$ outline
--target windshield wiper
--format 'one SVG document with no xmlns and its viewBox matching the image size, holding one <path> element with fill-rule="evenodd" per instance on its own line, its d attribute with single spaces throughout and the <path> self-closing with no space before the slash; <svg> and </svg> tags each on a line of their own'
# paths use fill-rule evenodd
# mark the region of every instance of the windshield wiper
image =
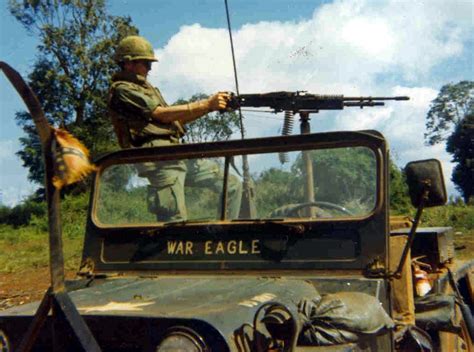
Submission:
<svg viewBox="0 0 474 352">
<path fill-rule="evenodd" d="M 216 219 L 212 218 L 199 218 L 201 219 L 183 220 L 178 220 L 166 222 L 162 225 L 167 226 L 180 226 L 197 223 L 205 222 L 209 222 L 216 221 Z"/>
</svg>

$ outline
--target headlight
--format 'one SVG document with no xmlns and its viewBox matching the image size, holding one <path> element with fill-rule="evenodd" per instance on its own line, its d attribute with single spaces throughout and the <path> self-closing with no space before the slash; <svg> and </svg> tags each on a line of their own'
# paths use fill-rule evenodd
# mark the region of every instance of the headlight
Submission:
<svg viewBox="0 0 474 352">
<path fill-rule="evenodd" d="M 204 352 L 208 350 L 201 336 L 191 329 L 184 327 L 175 327 L 168 332 L 165 337 L 157 348 L 155 352 L 180 352 L 184 351 L 189 352 Z"/>
<path fill-rule="evenodd" d="M 7 336 L 4 332 L 5 331 L 0 330 L 0 352 L 11 352 L 9 342 Z"/>
</svg>

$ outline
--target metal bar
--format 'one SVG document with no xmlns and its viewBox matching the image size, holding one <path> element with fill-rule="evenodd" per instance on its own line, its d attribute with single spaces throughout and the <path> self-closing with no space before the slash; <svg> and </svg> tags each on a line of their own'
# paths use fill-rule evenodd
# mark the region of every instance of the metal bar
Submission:
<svg viewBox="0 0 474 352">
<path fill-rule="evenodd" d="M 409 251 L 413 243 L 418 225 L 422 215 L 424 207 L 425 202 L 427 199 L 429 192 L 428 186 L 423 192 L 421 200 L 411 228 L 408 237 L 407 242 L 405 246 L 398 266 L 396 270 L 392 275 L 396 277 L 399 277 L 403 268 L 405 262 L 408 255 L 408 251 Z"/>
<path fill-rule="evenodd" d="M 304 182 L 304 195 L 306 203 L 313 203 L 315 200 L 314 187 L 313 168 L 312 161 L 310 155 L 310 151 L 302 151 L 303 164 Z M 309 134 L 310 132 L 309 114 L 307 113 L 300 112 L 300 123 L 301 121 L 300 130 L 301 134 Z M 305 215 L 312 218 L 316 217 L 316 209 L 313 207 L 307 207 Z"/>
<path fill-rule="evenodd" d="M 101 349 L 90 330 L 77 310 L 74 304 L 66 292 L 59 292 L 54 294 L 53 299 L 53 304 L 56 304 L 57 312 L 68 324 L 75 335 L 82 349 L 87 352 L 100 352 Z"/>
<path fill-rule="evenodd" d="M 50 248 L 50 265 L 51 285 L 53 292 L 57 293 L 58 292 L 64 291 L 64 267 L 63 248 L 61 232 L 60 203 L 60 191 L 51 183 L 54 175 L 54 158 L 56 143 L 55 139 L 51 138 L 47 143 L 44 149 L 45 169 L 46 196 L 48 205 L 49 244 Z"/>
<path fill-rule="evenodd" d="M 227 203 L 228 195 L 228 180 L 229 176 L 230 156 L 225 157 L 224 173 L 223 192 L 221 200 L 222 201 L 221 208 L 221 219 L 223 222 L 226 218 Z"/>
<path fill-rule="evenodd" d="M 24 101 L 33 119 L 41 142 L 45 166 L 45 181 L 46 197 L 48 205 L 48 222 L 49 234 L 51 286 L 46 293 L 28 329 L 21 342 L 18 350 L 22 352 L 30 351 L 35 342 L 42 327 L 48 316 L 49 311 L 53 310 L 53 328 L 56 323 L 60 324 L 58 315 L 63 316 L 68 322 L 85 351 L 101 351 L 93 336 L 72 302 L 65 292 L 64 277 L 64 262 L 61 232 L 60 205 L 60 190 L 56 189 L 52 183 L 54 174 L 56 139 L 47 120 L 37 97 L 18 72 L 4 62 L 0 61 L 0 67 Z"/>
<path fill-rule="evenodd" d="M 18 352 L 28 352 L 32 349 L 40 331 L 44 324 L 47 318 L 49 312 L 51 308 L 51 294 L 52 290 L 50 287 L 45 294 L 34 316 L 32 321 L 28 327 L 27 331 L 23 337 L 20 344 L 18 348 Z"/>
</svg>

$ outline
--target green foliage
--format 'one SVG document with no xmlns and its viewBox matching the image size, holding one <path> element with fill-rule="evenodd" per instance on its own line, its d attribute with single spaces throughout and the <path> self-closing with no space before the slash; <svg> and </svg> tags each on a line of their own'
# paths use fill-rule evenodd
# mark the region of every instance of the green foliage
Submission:
<svg viewBox="0 0 474 352">
<path fill-rule="evenodd" d="M 303 202 L 303 189 L 300 183 L 295 181 L 297 180 L 291 172 L 274 168 L 267 169 L 255 178 L 255 185 L 258 190 L 256 193 L 256 207 L 259 213 L 258 216 L 263 217 L 268 217 L 271 212 L 276 209 L 285 204 L 298 203 Z"/>
<path fill-rule="evenodd" d="M 422 226 L 450 226 L 456 229 L 456 231 L 474 231 L 474 207 L 471 205 L 466 205 L 458 202 L 458 204 L 454 203 L 443 206 L 425 209 L 422 218 Z"/>
<path fill-rule="evenodd" d="M 37 59 L 28 78 L 28 83 L 39 98 L 49 122 L 54 126 L 67 129 L 87 146 L 93 155 L 115 148 L 115 140 L 111 124 L 107 116 L 106 101 L 110 75 L 114 69 L 113 52 L 116 45 L 124 36 L 139 33 L 128 17 L 115 17 L 107 14 L 104 0 L 65 0 L 49 1 L 27 0 L 9 0 L 9 12 L 31 33 L 39 37 L 41 43 L 38 47 Z M 16 114 L 17 123 L 25 130 L 26 136 L 20 139 L 22 149 L 18 154 L 29 171 L 28 179 L 42 185 L 44 174 L 41 150 L 36 131 L 30 116 L 27 112 L 20 112 Z"/>
<path fill-rule="evenodd" d="M 64 198 L 61 203 L 61 212 L 62 230 L 65 237 L 70 238 L 81 238 L 84 234 L 85 225 L 87 217 L 88 210 L 89 196 L 90 196 L 89 192 L 85 192 L 77 195 L 69 195 Z"/>
<path fill-rule="evenodd" d="M 97 207 L 98 211 L 97 216 L 99 221 L 105 224 L 118 224 L 144 222 L 151 222 L 155 220 L 152 214 L 148 211 L 146 202 L 147 196 L 147 190 L 146 186 L 140 185 L 133 186 L 130 184 L 132 179 L 137 176 L 137 172 L 133 166 L 125 164 L 122 164 L 109 167 L 102 175 L 100 184 L 99 195 L 97 199 Z"/>
<path fill-rule="evenodd" d="M 467 115 L 465 117 L 461 123 L 457 125 L 453 133 L 447 140 L 447 151 L 453 155 L 453 161 L 457 163 L 453 171 L 452 180 L 455 184 L 457 189 L 462 195 L 466 204 L 468 203 L 471 197 L 474 197 L 474 112 L 473 114 Z"/>
<path fill-rule="evenodd" d="M 345 207 L 356 214 L 363 214 L 371 210 L 375 203 L 375 193 L 376 169 L 374 154 L 368 148 L 339 148 L 333 149 L 309 151 L 308 155 L 312 163 L 315 200 L 331 203 Z M 299 153 L 289 171 L 271 168 L 254 177 L 255 183 L 257 208 L 260 216 L 266 217 L 272 211 L 288 204 L 305 203 L 304 190 L 305 178 L 303 153 Z"/>
<path fill-rule="evenodd" d="M 208 142 L 215 141 L 228 140 L 239 127 L 239 116 L 234 112 L 226 112 L 224 113 L 210 113 L 186 125 L 186 129 L 187 131 L 184 140 L 189 143 Z M 179 99 L 172 105 L 178 105 L 185 104 L 208 98 L 207 95 L 200 93 L 192 96 L 189 100 Z"/>
<path fill-rule="evenodd" d="M 204 188 L 200 187 L 186 187 L 185 192 L 186 205 L 187 211 L 188 219 L 195 220 L 212 220 L 220 218 L 220 197 L 221 195 L 209 189 Z"/>
<path fill-rule="evenodd" d="M 409 196 L 408 189 L 406 182 L 405 174 L 398 168 L 392 160 L 389 161 L 390 171 L 389 169 L 390 183 L 389 187 L 390 191 L 389 195 L 390 199 L 390 210 L 392 215 L 403 215 L 410 214 L 413 210 Z"/>
<path fill-rule="evenodd" d="M 442 87 L 436 99 L 432 101 L 430 109 L 427 116 L 425 139 L 430 146 L 447 140 L 447 151 L 453 155 L 453 161 L 457 163 L 453 171 L 452 180 L 455 184 L 457 189 L 461 192 L 466 203 L 474 193 L 474 131 L 473 121 L 474 111 L 474 81 L 462 81 L 456 84 L 448 84 Z"/>
<path fill-rule="evenodd" d="M 155 217 L 148 209 L 146 201 L 147 197 L 147 189 L 145 186 L 141 187 L 137 187 L 129 190 L 125 189 L 119 189 L 111 188 L 109 184 L 101 190 L 98 206 L 98 214 L 97 214 L 99 221 L 107 225 L 116 224 L 127 224 L 152 222 L 157 221 Z"/>
<path fill-rule="evenodd" d="M 49 260 L 48 231 L 48 221 L 45 202 L 28 202 L 20 206 L 31 211 L 28 223 L 23 223 L 19 226 L 15 226 L 1 222 L 0 229 L 0 264 L 0 272 L 11 272 L 20 271 L 27 268 L 47 267 Z M 66 196 L 61 202 L 61 215 L 63 235 L 63 245 L 66 270 L 73 270 L 78 269 L 79 263 L 81 257 L 83 237 L 85 232 L 85 227 L 88 201 L 89 195 L 85 194 Z M 0 213 L 2 216 L 5 208 L 0 208 Z M 41 209 L 37 211 L 33 211 L 30 209 Z"/>
<path fill-rule="evenodd" d="M 28 200 L 12 208 L 4 206 L 0 206 L 0 224 L 5 224 L 13 226 L 15 228 L 29 224 L 33 217 L 41 217 L 46 215 L 46 206 L 43 202 L 39 202 Z"/>
<path fill-rule="evenodd" d="M 341 148 L 341 149 L 311 151 L 311 158 L 313 162 L 313 173 L 316 199 L 320 201 L 326 201 L 341 205 L 356 212 L 366 212 L 375 201 L 374 197 L 375 169 L 376 171 L 375 161 L 370 151 L 364 148 L 359 150 Z M 304 202 L 303 187 L 303 162 L 301 154 L 296 160 L 290 171 L 275 168 L 271 168 L 254 177 L 256 189 L 256 199 L 259 216 L 265 216 L 282 205 L 287 204 Z M 404 174 L 394 163 L 390 161 L 390 207 L 392 214 L 411 214 L 413 210 L 410 200 Z"/>
<path fill-rule="evenodd" d="M 462 81 L 456 84 L 447 84 L 442 87 L 436 99 L 432 101 L 430 108 L 427 115 L 425 139 L 428 145 L 433 145 L 446 140 L 451 132 L 453 126 L 457 126 L 462 122 L 466 115 L 472 115 L 474 112 L 474 81 Z"/>
<path fill-rule="evenodd" d="M 41 230 L 34 226 L 26 226 L 17 228 L 7 225 L 0 225 L 0 247 L 3 249 L 0 252 L 0 272 L 19 272 L 26 269 L 45 267 L 49 264 L 49 257 L 48 234 L 47 230 Z M 78 269 L 81 256 L 83 237 L 71 237 L 67 235 L 63 237 L 63 245 L 66 270 L 76 270 Z"/>
<path fill-rule="evenodd" d="M 357 206 L 364 204 L 369 204 L 373 206 L 375 203 L 375 194 L 376 170 L 377 170 L 373 153 L 367 148 L 343 148 L 334 150 L 321 150 L 313 152 L 314 172 L 315 183 L 318 187 L 317 193 L 319 198 L 339 205 L 350 206 L 347 202 L 353 202 L 357 199 Z"/>
</svg>

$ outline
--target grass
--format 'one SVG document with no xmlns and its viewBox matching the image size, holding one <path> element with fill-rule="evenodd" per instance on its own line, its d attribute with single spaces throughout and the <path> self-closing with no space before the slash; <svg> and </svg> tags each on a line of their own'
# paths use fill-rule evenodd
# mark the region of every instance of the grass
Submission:
<svg viewBox="0 0 474 352">
<path fill-rule="evenodd" d="M 49 266 L 49 239 L 47 218 L 44 216 L 41 217 L 33 216 L 28 226 L 23 226 L 16 228 L 9 225 L 0 224 L 0 272 L 19 272 L 28 269 L 32 269 Z M 63 249 L 66 270 L 73 270 L 78 269 L 82 253 L 83 240 L 87 210 L 88 194 L 81 194 L 83 195 L 72 197 L 66 197 L 62 202 L 61 210 Z"/>
<path fill-rule="evenodd" d="M 0 251 L 0 272 L 19 272 L 28 269 L 48 266 L 49 261 L 49 256 L 48 235 L 47 231 L 39 231 L 34 227 L 30 226 L 17 229 L 14 229 L 10 226 L 1 225 L 0 228 L 0 247 L 3 251 Z M 65 264 L 66 270 L 73 270 L 78 268 L 81 256 L 83 241 L 83 236 L 72 237 L 68 236 L 63 236 L 63 245 Z"/>
</svg>

